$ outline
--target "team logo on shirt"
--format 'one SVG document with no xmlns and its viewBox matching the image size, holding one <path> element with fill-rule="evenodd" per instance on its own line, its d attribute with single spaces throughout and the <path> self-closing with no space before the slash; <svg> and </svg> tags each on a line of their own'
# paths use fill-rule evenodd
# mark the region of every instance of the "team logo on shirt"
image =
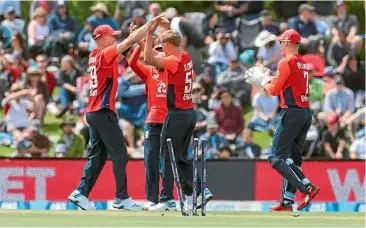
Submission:
<svg viewBox="0 0 366 228">
<path fill-rule="evenodd" d="M 156 96 L 159 97 L 166 97 L 167 89 L 166 83 L 160 81 L 157 89 L 157 93 Z"/>
</svg>

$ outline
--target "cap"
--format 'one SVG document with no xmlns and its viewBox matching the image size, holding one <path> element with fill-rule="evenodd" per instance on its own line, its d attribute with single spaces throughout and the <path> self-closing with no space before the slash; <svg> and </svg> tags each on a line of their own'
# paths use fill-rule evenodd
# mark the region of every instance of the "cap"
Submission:
<svg viewBox="0 0 366 228">
<path fill-rule="evenodd" d="M 114 31 L 110 25 L 100 25 L 94 30 L 93 35 L 92 34 L 94 40 L 110 35 L 114 35 L 113 36 L 121 34 L 121 31 Z"/>
<path fill-rule="evenodd" d="M 257 47 L 262 47 L 268 43 L 272 41 L 275 41 L 276 39 L 276 35 L 272 34 L 269 32 L 265 30 L 261 32 L 260 32 L 255 40 L 254 45 Z"/>
<path fill-rule="evenodd" d="M 328 124 L 334 124 L 338 122 L 338 118 L 337 114 L 333 113 L 329 115 L 331 116 L 328 117 L 328 122 L 327 120 Z"/>
<path fill-rule="evenodd" d="M 132 11 L 132 15 L 133 17 L 137 17 L 140 16 L 140 17 L 144 16 L 145 13 L 143 9 L 139 8 L 137 8 Z"/>
<path fill-rule="evenodd" d="M 347 4 L 342 0 L 337 0 L 335 6 L 336 7 L 338 7 L 342 5 Z"/>
<path fill-rule="evenodd" d="M 338 84 L 344 84 L 344 81 L 342 75 L 337 74 L 337 75 L 334 76 L 335 83 Z"/>
<path fill-rule="evenodd" d="M 105 4 L 101 2 L 98 3 L 94 6 L 93 6 L 89 8 L 93 11 L 100 11 L 107 15 L 108 15 L 108 9 L 106 5 L 107 4 Z"/>
<path fill-rule="evenodd" d="M 314 7 L 308 4 L 304 3 L 305 4 L 301 4 L 298 9 L 299 14 L 300 13 L 304 10 L 314 11 L 316 9 Z"/>
<path fill-rule="evenodd" d="M 29 67 L 27 70 L 27 74 L 30 75 L 42 75 L 43 73 L 39 68 L 35 67 Z"/>
<path fill-rule="evenodd" d="M 15 11 L 14 7 L 10 6 L 6 9 L 5 14 L 14 13 L 15 13 Z"/>
<path fill-rule="evenodd" d="M 266 9 L 265 9 L 261 11 L 260 12 L 259 16 L 265 16 L 270 15 L 269 11 Z"/>
<path fill-rule="evenodd" d="M 212 120 L 208 120 L 207 123 L 207 127 L 208 129 L 213 128 L 218 128 L 219 126 L 215 119 L 210 119 Z"/>
<path fill-rule="evenodd" d="M 62 122 L 60 126 L 62 127 L 66 125 L 69 125 L 76 126 L 76 124 L 74 120 L 72 119 L 68 119 L 70 118 L 66 119 Z"/>
<path fill-rule="evenodd" d="M 288 30 L 287 30 L 281 35 L 280 40 L 281 41 L 287 41 L 293 44 L 300 44 L 301 38 L 300 34 L 296 31 L 292 29 Z"/>
<path fill-rule="evenodd" d="M 58 8 L 59 7 L 66 7 L 66 1 L 62 0 L 58 0 L 56 4 Z"/>
</svg>

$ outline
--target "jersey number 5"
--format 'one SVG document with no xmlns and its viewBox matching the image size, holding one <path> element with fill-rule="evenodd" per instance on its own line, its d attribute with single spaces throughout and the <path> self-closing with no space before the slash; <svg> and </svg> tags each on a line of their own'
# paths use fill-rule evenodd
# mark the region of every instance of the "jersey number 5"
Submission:
<svg viewBox="0 0 366 228">
<path fill-rule="evenodd" d="M 191 93 L 193 81 L 193 71 L 188 71 L 190 72 L 186 72 L 185 84 L 188 84 L 185 87 L 184 93 L 187 94 Z"/>
<path fill-rule="evenodd" d="M 309 93 L 309 79 L 308 72 L 306 71 L 304 71 L 304 77 L 306 80 L 306 95 L 310 94 Z"/>
</svg>

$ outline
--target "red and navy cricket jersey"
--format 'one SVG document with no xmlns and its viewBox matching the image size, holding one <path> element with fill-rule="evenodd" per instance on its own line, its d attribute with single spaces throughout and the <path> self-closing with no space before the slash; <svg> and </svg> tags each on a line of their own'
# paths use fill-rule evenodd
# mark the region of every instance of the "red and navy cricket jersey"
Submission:
<svg viewBox="0 0 366 228">
<path fill-rule="evenodd" d="M 90 81 L 89 86 L 90 86 L 90 90 L 86 112 L 94 112 L 103 109 L 109 109 L 115 112 L 115 100 L 118 82 L 118 64 L 116 59 L 117 55 L 116 50 L 116 44 L 106 48 L 99 48 L 95 49 L 90 53 L 89 58 Z"/>
<path fill-rule="evenodd" d="M 265 89 L 272 95 L 280 95 L 280 104 L 281 108 L 296 107 L 305 108 L 309 108 L 309 98 L 310 94 L 309 87 L 309 80 L 308 69 L 307 65 L 300 55 L 294 54 L 283 59 L 278 63 L 277 73 L 275 77 L 270 83 L 266 85 Z"/>
<path fill-rule="evenodd" d="M 193 64 L 191 58 L 187 52 L 181 51 L 181 57 L 177 60 L 178 62 L 177 67 L 172 67 L 176 69 L 172 71 L 170 66 L 172 62 L 168 61 L 164 62 L 164 69 L 166 73 L 167 77 L 168 86 L 167 97 L 167 105 L 168 109 L 193 109 L 192 94 L 192 86 L 194 82 L 194 77 Z"/>
</svg>

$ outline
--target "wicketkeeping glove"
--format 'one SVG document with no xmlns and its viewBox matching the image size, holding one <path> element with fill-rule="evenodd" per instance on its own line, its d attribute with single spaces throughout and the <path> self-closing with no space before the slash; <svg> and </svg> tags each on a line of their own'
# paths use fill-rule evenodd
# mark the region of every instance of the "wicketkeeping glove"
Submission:
<svg viewBox="0 0 366 228">
<path fill-rule="evenodd" d="M 253 67 L 251 68 L 245 72 L 245 74 L 246 82 L 250 84 L 256 85 L 261 88 L 264 88 L 265 84 L 272 80 L 269 74 L 269 69 L 265 72 L 263 72 L 263 69 L 259 67 Z"/>
</svg>

